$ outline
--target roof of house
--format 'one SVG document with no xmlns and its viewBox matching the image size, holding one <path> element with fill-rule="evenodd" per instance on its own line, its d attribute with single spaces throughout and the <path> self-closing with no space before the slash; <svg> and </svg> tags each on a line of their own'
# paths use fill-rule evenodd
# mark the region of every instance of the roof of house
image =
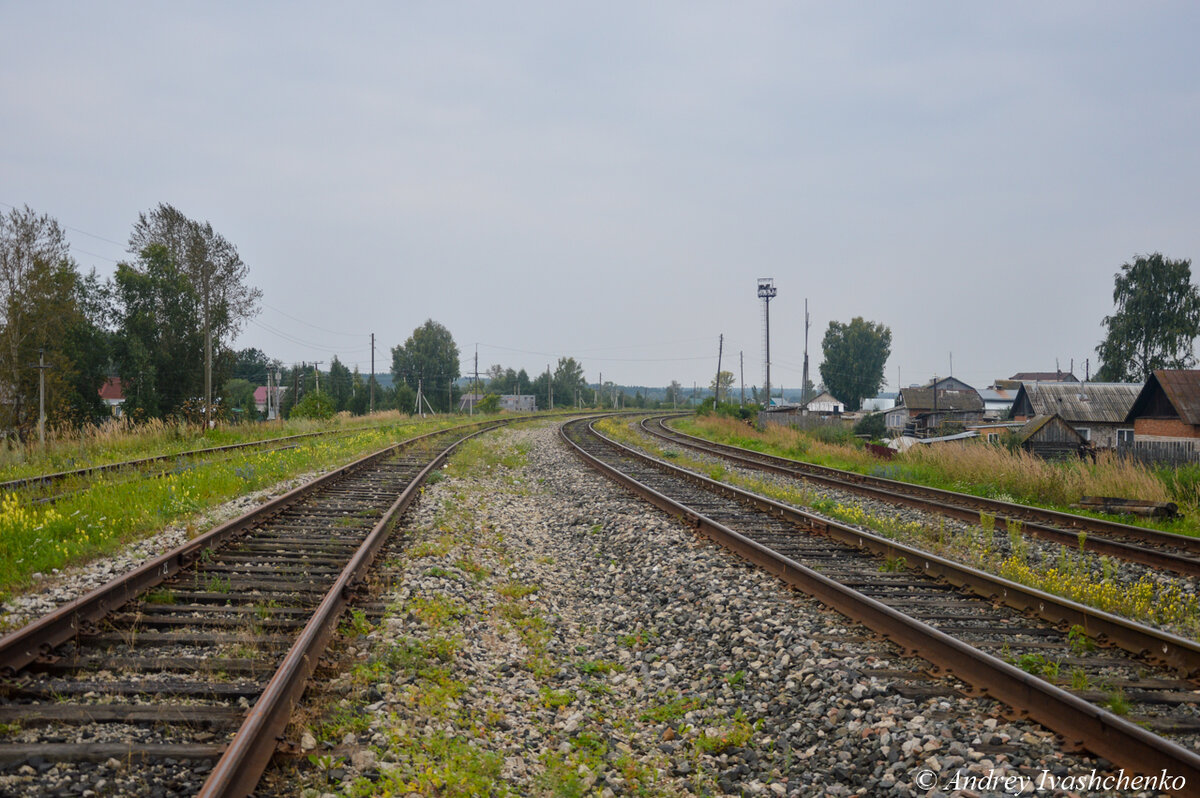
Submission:
<svg viewBox="0 0 1200 798">
<path fill-rule="evenodd" d="M 1055 371 L 1057 372 L 1020 372 L 1009 378 L 1010 380 L 1026 382 L 1069 382 L 1078 383 L 1079 379 L 1069 372 Z"/>
<path fill-rule="evenodd" d="M 1084 438 L 1059 415 L 1053 413 L 1035 416 L 1016 432 L 1019 443 L 1023 443 L 1052 421 L 1057 418 L 1065 431 L 1077 438 L 1079 443 L 1084 443 Z"/>
<path fill-rule="evenodd" d="M 119 377 L 107 378 L 99 390 L 99 394 L 100 398 L 106 400 L 119 401 L 124 399 L 121 380 Z"/>
<path fill-rule="evenodd" d="M 1132 402 L 1127 414 L 1127 419 L 1132 419 L 1149 400 L 1150 396 L 1160 388 L 1185 424 L 1200 425 L 1200 370 L 1156 370 Z"/>
<path fill-rule="evenodd" d="M 1023 385 L 1014 404 L 1015 408 L 1023 392 L 1026 396 L 1036 416 L 1057 414 L 1070 423 L 1088 422 L 1095 423 L 1120 423 L 1124 421 L 1142 388 L 1138 383 L 1039 383 Z"/>
<path fill-rule="evenodd" d="M 936 397 L 936 409 L 940 411 L 969 411 L 984 410 L 984 405 L 979 393 L 974 390 L 969 391 L 951 390 L 938 390 Z M 933 389 L 927 388 L 903 388 L 900 392 L 903 406 L 910 410 L 923 411 L 931 411 L 935 409 L 934 394 Z"/>
<path fill-rule="evenodd" d="M 817 402 L 828 403 L 845 404 L 835 397 L 828 391 L 823 391 L 808 400 L 804 405 L 805 406 L 811 405 Z"/>
</svg>

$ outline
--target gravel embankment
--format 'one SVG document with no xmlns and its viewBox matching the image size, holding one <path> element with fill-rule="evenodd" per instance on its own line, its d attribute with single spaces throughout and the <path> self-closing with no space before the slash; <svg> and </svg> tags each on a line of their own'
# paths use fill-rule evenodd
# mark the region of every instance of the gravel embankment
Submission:
<svg viewBox="0 0 1200 798">
<path fill-rule="evenodd" d="M 526 450 L 519 468 L 494 463 L 432 484 L 407 519 L 408 542 L 387 562 L 381 598 L 390 608 L 376 625 L 356 624 L 340 643 L 344 670 L 310 695 L 295 734 L 308 758 L 301 761 L 300 786 L 275 773 L 275 790 L 312 798 L 326 794 L 551 795 L 951 795 L 1005 794 L 1005 783 L 1052 796 L 1047 780 L 1105 769 L 1108 763 L 1060 751 L 1053 735 L 1034 724 L 1004 721 L 995 702 L 954 696 L 951 680 L 925 681 L 921 662 L 902 658 L 896 649 L 705 541 L 585 468 L 562 444 L 552 428 L 509 430 L 495 435 L 503 451 Z"/>
<path fill-rule="evenodd" d="M 1001 563 L 1015 554 L 1034 571 L 1059 570 L 1064 579 L 1110 585 L 1118 590 L 1132 590 L 1140 581 L 1178 591 L 1178 601 L 1200 602 L 1200 580 L 1138 563 L 1107 556 L 1027 535 L 1020 537 L 1020 552 L 1015 551 L 1009 533 L 998 524 L 988 534 L 978 525 L 811 482 L 803 482 L 805 493 L 814 501 L 832 503 L 847 508 L 859 507 L 867 516 L 889 521 L 887 535 L 901 542 L 995 573 Z M 801 481 L 790 477 L 733 465 L 727 460 L 683 447 L 677 447 L 642 433 L 635 425 L 634 429 L 652 452 L 656 448 L 684 453 L 688 459 L 709 467 L 722 467 L 727 474 L 794 492 Z M 1194 640 L 1197 636 L 1196 625 L 1162 622 L 1152 618 L 1133 617 L 1139 621 Z M 843 521 L 862 529 L 880 534 L 878 529 Z M 1107 610 L 1122 614 L 1118 606 Z M 807 509 L 808 505 L 793 503 Z"/>
</svg>

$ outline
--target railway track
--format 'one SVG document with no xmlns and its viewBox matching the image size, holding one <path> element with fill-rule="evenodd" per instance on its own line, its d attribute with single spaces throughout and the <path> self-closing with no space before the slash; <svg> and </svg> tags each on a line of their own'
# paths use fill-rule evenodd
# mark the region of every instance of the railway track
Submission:
<svg viewBox="0 0 1200 798">
<path fill-rule="evenodd" d="M 253 791 L 339 617 L 384 542 L 393 523 L 417 494 L 421 483 L 461 442 L 498 426 L 496 422 L 432 433 L 388 448 L 332 472 L 219 527 L 0 640 L 0 729 L 0 775 L 29 777 L 20 794 L 61 794 L 46 773 L 60 774 L 60 762 L 81 769 L 104 767 L 124 773 L 125 783 L 145 785 L 145 795 L 246 796 Z"/>
<path fill-rule="evenodd" d="M 1069 746 L 1084 748 L 1134 772 L 1178 776 L 1194 787 L 1200 782 L 1200 647 L 1196 643 L 1015 584 L 848 526 L 697 475 L 603 437 L 585 420 L 564 424 L 562 434 L 585 462 L 764 569 L 899 644 L 902 648 L 1061 735 Z"/>
<path fill-rule="evenodd" d="M 89 480 L 103 476 L 126 480 L 159 477 L 197 464 L 189 461 L 206 456 L 210 462 L 237 454 L 247 449 L 286 450 L 316 438 L 353 433 L 381 428 L 376 425 L 346 429 L 328 430 L 192 450 L 165 455 L 146 457 L 27 477 L 0 482 L 0 492 L 35 491 L 45 494 L 34 498 L 37 503 L 51 502 L 86 489 Z M 77 485 L 84 484 L 69 490 L 61 490 L 63 485 Z"/>
<path fill-rule="evenodd" d="M 644 419 L 639 426 L 645 433 L 666 442 L 727 460 L 743 467 L 774 473 L 942 515 L 962 521 L 980 523 L 980 512 L 994 515 L 996 526 L 1010 529 L 1010 522 L 1017 521 L 1022 533 L 1071 547 L 1171 571 L 1188 576 L 1200 576 L 1200 539 L 1118 522 L 1033 507 L 815 465 L 706 440 L 674 430 L 665 423 L 668 415 Z"/>
</svg>

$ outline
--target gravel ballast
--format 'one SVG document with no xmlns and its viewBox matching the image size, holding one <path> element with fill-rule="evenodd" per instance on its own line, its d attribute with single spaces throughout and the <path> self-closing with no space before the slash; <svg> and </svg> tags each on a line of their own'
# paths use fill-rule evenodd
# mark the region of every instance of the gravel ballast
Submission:
<svg viewBox="0 0 1200 798">
<path fill-rule="evenodd" d="M 1027 794 L 1054 795 L 1059 779 L 1108 773 L 1109 763 L 1061 751 L 1054 736 L 1035 724 L 1007 721 L 995 702 L 959 696 L 953 680 L 930 680 L 920 671 L 928 667 L 718 548 L 584 467 L 549 427 L 510 430 L 490 435 L 492 454 L 466 456 L 428 489 L 405 520 L 406 541 L 387 559 L 379 599 L 389 607 L 381 618 L 355 618 L 340 643 L 342 669 L 309 695 L 293 732 L 304 754 L 295 785 L 284 772 L 272 774 L 275 791 L 307 794 L 578 795 L 953 795 L 1003 795 L 1024 787 Z M 1149 795 L 1152 791 L 1083 789 L 1080 795 Z"/>
</svg>

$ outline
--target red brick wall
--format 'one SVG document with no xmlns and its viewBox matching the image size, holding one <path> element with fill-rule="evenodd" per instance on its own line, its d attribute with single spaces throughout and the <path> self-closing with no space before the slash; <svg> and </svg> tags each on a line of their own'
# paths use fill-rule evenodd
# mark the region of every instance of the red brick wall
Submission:
<svg viewBox="0 0 1200 798">
<path fill-rule="evenodd" d="M 1185 438 L 1200 438 L 1200 428 L 1189 425 L 1179 419 L 1169 419 L 1137 418 L 1134 423 L 1135 438 L 1145 436 Z"/>
</svg>

